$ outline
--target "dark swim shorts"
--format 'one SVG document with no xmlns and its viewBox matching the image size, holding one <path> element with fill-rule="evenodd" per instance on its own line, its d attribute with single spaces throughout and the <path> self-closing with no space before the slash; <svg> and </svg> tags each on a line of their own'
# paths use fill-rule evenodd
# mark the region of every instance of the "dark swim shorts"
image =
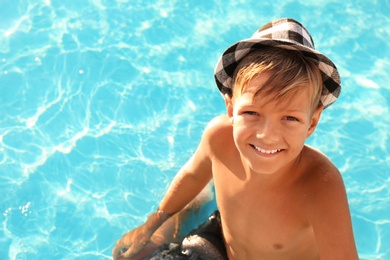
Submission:
<svg viewBox="0 0 390 260">
<path fill-rule="evenodd" d="M 228 258 L 222 233 L 221 222 L 219 211 L 215 211 L 206 222 L 202 224 L 188 235 L 184 239 L 181 244 L 175 244 L 163 245 L 156 251 L 147 257 L 142 260 L 183 260 L 187 259 L 200 260 L 227 260 Z"/>
</svg>

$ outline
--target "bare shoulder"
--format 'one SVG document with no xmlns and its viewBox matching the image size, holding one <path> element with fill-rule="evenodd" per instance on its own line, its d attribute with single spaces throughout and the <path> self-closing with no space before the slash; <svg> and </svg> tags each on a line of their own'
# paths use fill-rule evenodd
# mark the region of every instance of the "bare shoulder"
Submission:
<svg viewBox="0 0 390 260">
<path fill-rule="evenodd" d="M 321 259 L 357 259 L 357 254 L 354 239 L 347 195 L 342 177 L 339 171 L 329 158 L 320 152 L 310 147 L 305 146 L 304 151 L 306 160 L 311 161 L 307 166 L 308 171 L 304 176 L 304 187 L 306 199 L 306 203 L 305 210 L 307 219 L 312 227 L 316 237 L 321 254 Z"/>
<path fill-rule="evenodd" d="M 213 133 L 221 133 L 221 131 L 225 131 L 229 129 L 232 129 L 232 126 L 230 118 L 226 115 L 221 115 L 213 118 L 208 124 L 206 128 L 207 131 L 212 134 Z"/>
<path fill-rule="evenodd" d="M 220 152 L 229 148 L 228 144 L 233 144 L 232 133 L 232 127 L 230 119 L 227 115 L 222 115 L 214 118 L 207 124 L 204 131 L 202 136 L 201 141 L 195 154 L 196 158 L 201 158 L 209 160 L 209 159 L 213 160 Z M 230 142 L 227 140 L 231 140 Z"/>
<path fill-rule="evenodd" d="M 219 146 L 222 143 L 227 141 L 228 140 L 232 139 L 232 125 L 230 119 L 227 115 L 222 115 L 214 118 L 208 123 L 204 132 L 204 137 L 210 144 Z"/>
<path fill-rule="evenodd" d="M 304 157 L 304 161 L 306 161 L 305 170 L 305 179 L 313 190 L 313 191 L 318 192 L 318 189 L 322 187 L 326 189 L 333 185 L 337 186 L 342 185 L 338 188 L 344 188 L 342 178 L 340 172 L 330 159 L 326 155 L 319 151 L 309 146 L 305 146 L 303 150 Z"/>
<path fill-rule="evenodd" d="M 344 184 L 342 177 L 339 170 L 337 168 L 327 156 L 319 151 L 309 146 L 305 146 L 303 150 L 304 156 L 303 160 L 306 162 L 304 173 L 304 185 L 306 192 L 310 199 L 314 203 L 311 205 L 318 205 L 318 203 L 331 203 L 332 200 L 337 200 L 334 196 L 341 197 L 345 197 L 346 195 Z"/>
</svg>

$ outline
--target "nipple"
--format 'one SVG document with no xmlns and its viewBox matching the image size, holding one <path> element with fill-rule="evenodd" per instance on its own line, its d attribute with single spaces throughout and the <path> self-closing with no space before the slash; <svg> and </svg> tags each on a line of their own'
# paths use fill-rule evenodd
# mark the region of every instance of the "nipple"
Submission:
<svg viewBox="0 0 390 260">
<path fill-rule="evenodd" d="M 275 243 L 273 246 L 273 247 L 275 250 L 279 250 L 283 249 L 283 245 L 279 243 Z"/>
</svg>

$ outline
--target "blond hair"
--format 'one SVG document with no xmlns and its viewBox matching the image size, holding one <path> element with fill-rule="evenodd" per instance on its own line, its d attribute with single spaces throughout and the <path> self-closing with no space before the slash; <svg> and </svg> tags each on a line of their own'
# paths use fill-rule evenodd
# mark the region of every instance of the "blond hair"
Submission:
<svg viewBox="0 0 390 260">
<path fill-rule="evenodd" d="M 254 97 L 261 95 L 269 96 L 273 99 L 281 99 L 288 98 L 295 94 L 300 90 L 307 88 L 311 99 L 311 107 L 313 111 L 320 105 L 320 100 L 323 84 L 321 75 L 319 70 L 316 65 L 303 56 L 300 52 L 291 50 L 270 47 L 266 47 L 259 50 L 251 52 L 240 61 L 233 75 L 233 97 L 238 94 L 244 92 L 249 81 L 256 77 L 262 73 L 270 73 L 271 75 L 264 85 L 259 88 L 254 95 Z"/>
</svg>

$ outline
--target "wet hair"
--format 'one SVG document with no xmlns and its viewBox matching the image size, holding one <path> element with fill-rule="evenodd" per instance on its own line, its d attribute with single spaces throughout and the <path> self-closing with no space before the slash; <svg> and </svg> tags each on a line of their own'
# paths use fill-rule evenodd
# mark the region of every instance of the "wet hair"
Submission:
<svg viewBox="0 0 390 260">
<path fill-rule="evenodd" d="M 233 76 L 233 98 L 240 93 L 245 92 L 246 87 L 250 81 L 258 76 L 262 73 L 269 73 L 270 77 L 254 94 L 254 98 L 260 96 L 271 97 L 271 100 L 281 100 L 286 98 L 290 98 L 304 89 L 308 89 L 311 100 L 311 107 L 313 112 L 320 104 L 320 100 L 323 84 L 322 78 L 319 70 L 316 65 L 303 56 L 299 51 L 270 47 L 265 47 L 260 50 L 252 51 L 241 60 L 236 69 Z"/>
</svg>

